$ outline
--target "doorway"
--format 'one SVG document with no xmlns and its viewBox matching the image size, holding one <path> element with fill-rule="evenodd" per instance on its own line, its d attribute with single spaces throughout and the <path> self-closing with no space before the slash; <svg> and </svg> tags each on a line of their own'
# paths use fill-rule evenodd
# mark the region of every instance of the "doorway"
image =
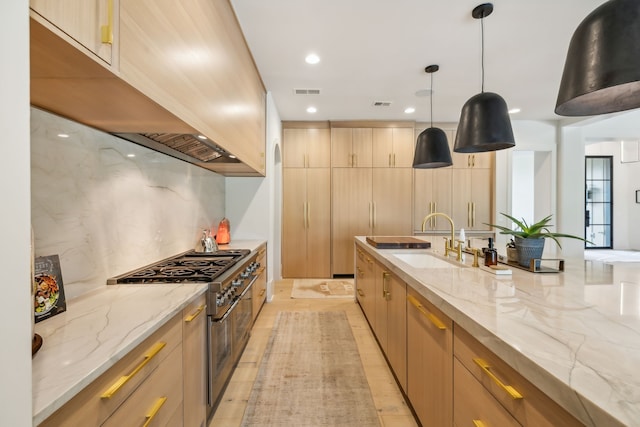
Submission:
<svg viewBox="0 0 640 427">
<path fill-rule="evenodd" d="M 613 249 L 613 225 L 612 221 L 613 215 L 613 156 L 585 156 L 585 239 L 589 241 L 585 245 L 585 249 Z"/>
</svg>

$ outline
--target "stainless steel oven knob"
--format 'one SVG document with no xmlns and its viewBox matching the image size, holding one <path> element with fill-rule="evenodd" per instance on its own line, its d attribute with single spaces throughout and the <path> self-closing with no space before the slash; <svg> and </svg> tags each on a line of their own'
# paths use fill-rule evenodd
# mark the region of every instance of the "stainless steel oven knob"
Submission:
<svg viewBox="0 0 640 427">
<path fill-rule="evenodd" d="M 245 270 L 245 271 L 240 274 L 241 278 L 245 279 L 249 277 L 250 273 L 251 272 L 249 272 Z"/>
<path fill-rule="evenodd" d="M 240 279 L 234 279 L 231 284 L 232 284 L 232 286 L 238 287 L 242 285 L 242 280 Z"/>
<path fill-rule="evenodd" d="M 225 302 L 225 297 L 223 296 L 218 296 L 220 297 L 216 297 L 216 306 L 219 307 L 223 306 Z"/>
</svg>

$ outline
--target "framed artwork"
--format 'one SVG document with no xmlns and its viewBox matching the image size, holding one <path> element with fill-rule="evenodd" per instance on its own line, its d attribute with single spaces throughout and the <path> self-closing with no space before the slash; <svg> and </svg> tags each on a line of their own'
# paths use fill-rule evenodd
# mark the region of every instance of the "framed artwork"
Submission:
<svg viewBox="0 0 640 427">
<path fill-rule="evenodd" d="M 58 255 L 36 257 L 34 264 L 34 314 L 36 323 L 66 311 L 66 304 L 60 263 Z"/>
</svg>

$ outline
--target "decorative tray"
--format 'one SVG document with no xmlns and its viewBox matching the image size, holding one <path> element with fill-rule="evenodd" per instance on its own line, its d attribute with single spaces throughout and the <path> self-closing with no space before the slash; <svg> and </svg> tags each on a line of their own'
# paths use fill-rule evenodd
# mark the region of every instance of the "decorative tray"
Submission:
<svg viewBox="0 0 640 427">
<path fill-rule="evenodd" d="M 430 242 L 412 237 L 396 236 L 369 236 L 365 239 L 370 245 L 378 249 L 395 249 L 399 248 L 410 249 L 427 249 L 431 247 L 431 243 Z"/>
<path fill-rule="evenodd" d="M 508 261 L 499 257 L 499 262 L 508 266 L 535 273 L 558 273 L 564 271 L 564 260 L 560 259 L 531 259 L 530 265 L 528 268 L 520 265 L 518 262 Z"/>
</svg>

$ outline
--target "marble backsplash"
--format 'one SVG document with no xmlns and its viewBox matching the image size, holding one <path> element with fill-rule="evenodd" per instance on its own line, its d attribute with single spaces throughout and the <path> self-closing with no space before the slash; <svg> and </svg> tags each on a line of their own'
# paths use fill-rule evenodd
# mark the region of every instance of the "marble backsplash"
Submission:
<svg viewBox="0 0 640 427">
<path fill-rule="evenodd" d="M 192 248 L 198 240 L 204 227 L 216 228 L 225 213 L 225 182 L 223 176 L 38 109 L 31 108 L 31 218 L 35 239 L 35 256 L 59 254 L 66 296 L 70 299 L 107 284 L 106 279 Z"/>
</svg>

